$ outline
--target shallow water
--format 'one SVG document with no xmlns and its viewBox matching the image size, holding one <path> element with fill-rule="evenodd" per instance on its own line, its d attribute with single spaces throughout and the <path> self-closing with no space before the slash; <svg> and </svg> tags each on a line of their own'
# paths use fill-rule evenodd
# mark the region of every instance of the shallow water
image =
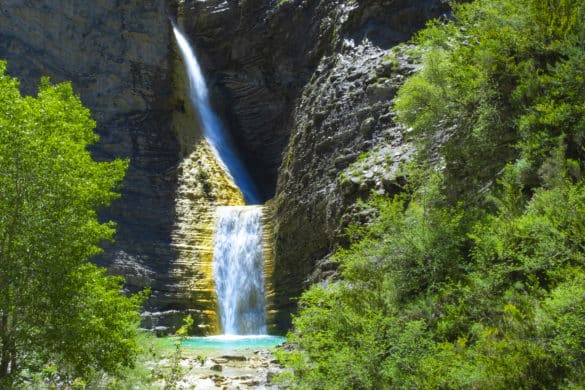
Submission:
<svg viewBox="0 0 585 390">
<path fill-rule="evenodd" d="M 189 337 L 183 341 L 182 346 L 186 348 L 213 350 L 227 350 L 234 351 L 242 349 L 262 349 L 271 348 L 279 345 L 286 341 L 286 337 L 263 335 L 217 335 L 219 336 L 196 337 Z"/>
<path fill-rule="evenodd" d="M 262 335 L 248 335 L 244 336 L 226 335 L 219 336 L 197 337 L 190 337 L 183 340 L 183 347 L 180 352 L 181 358 L 179 365 L 184 369 L 180 388 L 211 389 L 247 389 L 251 388 L 266 389 L 278 389 L 280 385 L 272 384 L 273 377 L 285 371 L 276 359 L 273 348 L 286 341 L 285 337 Z M 170 337 L 163 340 L 169 347 L 169 358 L 161 360 L 161 366 L 168 367 L 171 356 L 175 353 L 174 343 L 178 341 L 178 337 Z"/>
</svg>

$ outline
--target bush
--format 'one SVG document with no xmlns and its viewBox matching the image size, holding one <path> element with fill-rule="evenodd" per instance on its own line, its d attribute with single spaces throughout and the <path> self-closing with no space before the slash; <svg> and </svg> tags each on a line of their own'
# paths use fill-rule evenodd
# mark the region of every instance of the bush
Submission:
<svg viewBox="0 0 585 390">
<path fill-rule="evenodd" d="M 585 181 L 580 174 L 584 156 L 585 50 L 585 1 L 481 0 L 456 6 L 452 21 L 434 21 L 414 39 L 422 67 L 400 90 L 394 107 L 405 125 L 412 128 L 419 154 L 405 170 L 411 181 L 407 192 L 392 199 L 372 198 L 365 207 L 376 209 L 378 217 L 366 226 L 353 226 L 347 231 L 352 246 L 336 251 L 335 258 L 340 264 L 342 279 L 311 287 L 300 299 L 300 310 L 289 338 L 298 349 L 280 357 L 292 370 L 298 388 L 367 389 L 400 388 L 580 388 L 584 385 L 585 317 Z"/>
</svg>

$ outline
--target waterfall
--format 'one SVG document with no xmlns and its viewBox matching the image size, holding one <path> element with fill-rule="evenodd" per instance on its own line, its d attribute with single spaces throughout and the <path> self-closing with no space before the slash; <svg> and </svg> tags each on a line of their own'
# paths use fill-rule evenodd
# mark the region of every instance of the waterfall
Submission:
<svg viewBox="0 0 585 390">
<path fill-rule="evenodd" d="M 218 304 L 220 322 L 225 335 L 266 335 L 266 305 L 264 271 L 264 251 L 262 225 L 262 206 L 218 206 L 215 213 L 216 217 L 213 254 L 213 279 Z M 260 199 L 251 179 L 237 155 L 233 146 L 218 117 L 212 110 L 209 102 L 208 91 L 203 74 L 192 49 L 188 42 L 175 25 L 173 25 L 174 33 L 187 69 L 190 86 L 190 99 L 198 114 L 204 135 L 217 159 L 241 191 L 247 204 L 258 204 Z"/>
<path fill-rule="evenodd" d="M 262 240 L 262 208 L 258 206 L 223 206 L 216 209 L 216 229 L 214 243 L 214 273 L 215 287 L 218 300 L 221 324 L 225 335 L 266 334 L 266 314 L 263 249 Z"/>
<path fill-rule="evenodd" d="M 186 67 L 190 84 L 190 98 L 192 103 L 198 114 L 203 130 L 204 136 L 212 147 L 213 151 L 217 158 L 243 193 L 245 200 L 247 204 L 259 204 L 260 200 L 253 182 L 237 154 L 228 135 L 224 129 L 220 120 L 213 111 L 210 105 L 207 86 L 202 72 L 194 52 L 188 41 L 173 23 L 173 30 Z"/>
</svg>

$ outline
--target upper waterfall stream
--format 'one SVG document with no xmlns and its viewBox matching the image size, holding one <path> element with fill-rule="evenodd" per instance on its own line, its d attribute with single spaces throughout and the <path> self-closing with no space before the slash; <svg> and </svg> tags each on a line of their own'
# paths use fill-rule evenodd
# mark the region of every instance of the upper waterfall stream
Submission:
<svg viewBox="0 0 585 390">
<path fill-rule="evenodd" d="M 255 186 L 251 178 L 240 160 L 232 143 L 220 120 L 211 108 L 208 95 L 208 89 L 201 69 L 194 52 L 188 41 L 177 27 L 173 23 L 173 30 L 186 67 L 190 84 L 190 99 L 199 116 L 204 136 L 211 146 L 217 158 L 234 180 L 235 184 L 239 187 L 243 194 L 247 204 L 260 204 L 260 199 Z"/>
</svg>

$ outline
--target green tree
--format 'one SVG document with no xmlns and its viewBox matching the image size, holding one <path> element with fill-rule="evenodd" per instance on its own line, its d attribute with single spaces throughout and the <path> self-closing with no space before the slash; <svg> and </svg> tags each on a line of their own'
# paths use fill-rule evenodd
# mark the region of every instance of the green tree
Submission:
<svg viewBox="0 0 585 390">
<path fill-rule="evenodd" d="M 566 143 L 569 157 L 583 159 L 585 129 L 583 101 L 585 97 L 584 61 L 585 35 L 585 1 L 557 0 L 478 0 L 472 3 L 455 5 L 453 20 L 448 23 L 434 21 L 414 39 L 418 46 L 414 54 L 419 56 L 423 67 L 400 88 L 394 106 L 401 121 L 413 129 L 419 143 L 423 160 L 430 156 L 443 161 L 445 176 L 449 183 L 451 199 L 472 198 L 494 180 L 494 176 L 509 162 L 521 157 L 531 164 L 524 179 L 530 188 L 538 185 L 537 170 L 560 140 Z"/>
<path fill-rule="evenodd" d="M 24 376 L 43 371 L 61 375 L 60 380 L 85 379 L 97 371 L 116 372 L 120 367 L 131 365 L 136 351 L 135 335 L 141 298 L 137 296 L 129 298 L 121 294 L 121 279 L 105 275 L 103 270 L 89 263 L 88 259 L 102 250 L 97 245 L 103 240 L 110 240 L 115 230 L 112 222 L 101 223 L 96 212 L 119 196 L 115 191 L 123 178 L 127 165 L 127 161 L 95 162 L 86 148 L 99 139 L 93 131 L 95 124 L 68 82 L 52 86 L 48 79 L 42 79 L 37 97 L 21 96 L 17 80 L 6 75 L 6 63 L 0 62 L 0 383 L 5 386 L 14 385 Z"/>
<path fill-rule="evenodd" d="M 465 272 L 465 264 L 461 256 L 461 247 L 465 244 L 464 223 L 458 210 L 443 208 L 435 185 L 415 194 L 407 204 L 404 197 L 396 197 L 390 200 L 379 197 L 371 199 L 367 206 L 377 210 L 379 216 L 367 227 L 351 227 L 351 236 L 356 240 L 350 248 L 338 251 L 334 258 L 340 263 L 342 280 L 334 283 L 314 286 L 301 297 L 299 314 L 294 320 L 294 331 L 289 336 L 290 341 L 298 346 L 298 352 L 280 354 L 281 360 L 294 369 L 296 386 L 300 388 L 365 389 L 381 389 L 391 387 L 407 387 L 415 377 L 418 361 L 427 354 L 432 344 L 432 336 L 428 326 L 437 320 L 436 301 L 452 283 L 457 283 Z M 430 182 L 437 182 L 437 178 L 431 178 Z"/>
</svg>

